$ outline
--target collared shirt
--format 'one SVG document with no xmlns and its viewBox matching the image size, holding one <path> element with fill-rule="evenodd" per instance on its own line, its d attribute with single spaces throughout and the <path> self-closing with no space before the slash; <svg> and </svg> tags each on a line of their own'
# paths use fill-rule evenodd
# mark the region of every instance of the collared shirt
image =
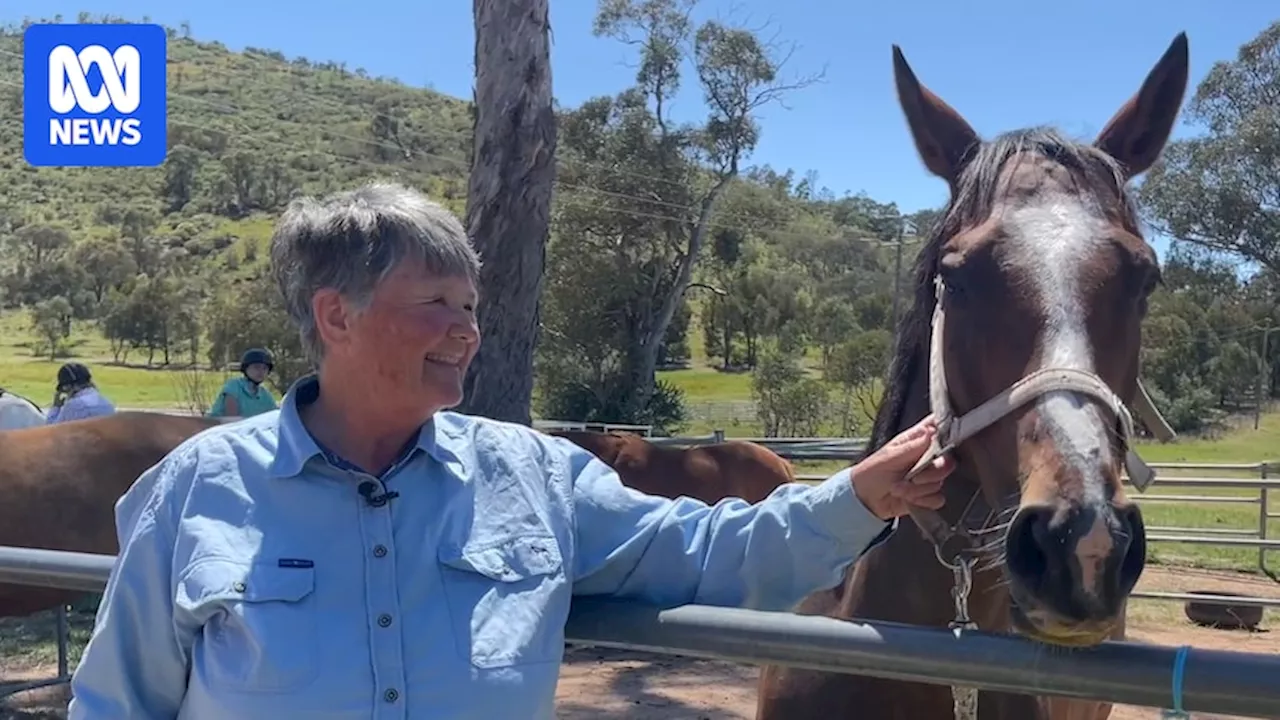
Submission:
<svg viewBox="0 0 1280 720">
<path fill-rule="evenodd" d="M 113 404 L 109 401 L 94 387 L 86 387 L 65 400 L 61 406 L 55 406 L 49 409 L 47 417 L 50 424 L 113 414 L 115 410 Z"/>
<path fill-rule="evenodd" d="M 226 415 L 226 401 L 228 397 L 235 398 L 237 405 L 236 417 L 251 417 L 277 408 L 276 402 L 269 389 L 263 385 L 254 383 L 243 376 L 229 378 L 224 384 L 208 413 L 212 417 L 222 417 Z"/>
<path fill-rule="evenodd" d="M 17 429 L 42 425 L 46 424 L 46 418 L 35 405 L 23 397 L 4 391 L 0 396 L 0 430 Z"/>
<path fill-rule="evenodd" d="M 855 558 L 897 526 L 874 517 L 856 498 L 847 469 L 817 486 L 789 483 L 755 506 L 734 498 L 710 506 L 693 499 L 652 497 L 624 487 L 610 467 L 568 441 L 521 426 L 448 412 L 436 413 L 401 459 L 379 478 L 330 462 L 300 421 L 298 407 L 319 396 L 314 378 L 303 379 L 288 392 L 279 410 L 201 432 L 141 477 L 115 506 L 120 554 L 107 585 L 93 634 L 71 683 L 70 720 L 108 719 L 273 720 L 284 717 L 323 720 L 551 720 L 572 595 L 620 596 L 667 607 L 691 603 L 786 611 L 810 592 L 836 585 Z M 379 505 L 356 490 L 362 482 L 399 495 Z"/>
</svg>

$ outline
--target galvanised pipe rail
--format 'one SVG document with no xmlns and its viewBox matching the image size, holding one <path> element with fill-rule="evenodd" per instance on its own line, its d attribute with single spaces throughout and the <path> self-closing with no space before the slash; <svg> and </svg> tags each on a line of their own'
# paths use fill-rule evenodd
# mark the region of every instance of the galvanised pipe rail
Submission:
<svg viewBox="0 0 1280 720">
<path fill-rule="evenodd" d="M 1232 537 L 1228 536 L 1210 537 L 1199 537 L 1191 535 L 1180 535 L 1148 534 L 1145 539 L 1149 542 L 1167 542 L 1193 544 L 1216 545 L 1255 548 L 1259 548 L 1272 551 L 1280 551 L 1280 539 L 1264 539 L 1256 537 Z"/>
<path fill-rule="evenodd" d="M 1152 487 L 1203 487 L 1233 489 L 1271 489 L 1280 491 L 1280 479 L 1276 478 L 1263 479 L 1255 478 L 1197 478 L 1167 477 L 1159 476 Z M 1244 498 L 1237 496 L 1200 496 L 1200 499 L 1186 501 L 1215 502 L 1236 502 L 1259 503 L 1258 497 Z M 807 481 L 822 481 L 830 475 L 819 473 L 799 473 L 796 478 Z M 1134 500 L 1146 500 L 1179 497 L 1175 496 L 1152 494 L 1135 495 Z M 1124 478 L 1126 485 L 1129 479 Z M 1159 470 L 1160 466 L 1152 466 Z"/>
<path fill-rule="evenodd" d="M 690 605 L 664 611 L 614 600 L 582 599 L 575 601 L 566 630 L 571 643 L 663 653 L 754 664 L 773 664 L 935 684 L 970 686 L 983 690 L 1069 697 L 1160 708 L 1174 705 L 1171 689 L 1177 648 L 1111 641 L 1092 649 L 1063 651 L 1013 636 L 977 631 L 953 631 L 884 622 L 841 621 L 823 617 Z M 1183 683 L 1182 707 L 1187 711 L 1265 717 L 1280 717 L 1280 655 L 1228 652 L 1189 648 L 1187 652 Z"/>
<path fill-rule="evenodd" d="M 884 622 L 841 621 L 822 617 L 690 605 L 666 610 L 615 600 L 584 598 L 575 600 L 566 629 L 567 642 L 757 664 L 774 664 L 927 683 L 974 686 L 982 690 L 1063 696 L 1153 707 L 1172 707 L 1172 672 L 1177 648 L 1111 641 L 1095 648 L 1067 652 L 1016 637 L 978 631 L 959 632 Z M 1280 714 L 1280 655 L 1186 649 L 1182 704 L 1186 711 L 1268 717 Z M 92 591 L 101 589 L 115 559 L 110 556 L 0 546 L 0 581 Z"/>
<path fill-rule="evenodd" d="M 1266 598 L 1246 596 L 1222 595 L 1207 593 L 1203 594 L 1153 591 L 1145 592 L 1131 592 L 1130 597 L 1136 598 L 1210 604 L 1256 607 L 1280 607 L 1280 598 Z"/>
<path fill-rule="evenodd" d="M 102 592 L 116 557 L 109 555 L 0 546 L 0 583 L 7 583 L 86 592 Z"/>
</svg>

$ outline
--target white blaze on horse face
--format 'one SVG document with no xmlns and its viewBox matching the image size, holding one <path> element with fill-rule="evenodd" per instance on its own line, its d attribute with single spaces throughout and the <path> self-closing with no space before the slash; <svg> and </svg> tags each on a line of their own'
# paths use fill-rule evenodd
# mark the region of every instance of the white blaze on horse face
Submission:
<svg viewBox="0 0 1280 720">
<path fill-rule="evenodd" d="M 1041 368 L 1070 368 L 1096 373 L 1087 326 L 1087 305 L 1080 272 L 1092 253 L 1099 251 L 1105 228 L 1103 218 L 1084 201 L 1060 192 L 1042 193 L 1036 200 L 1009 210 L 1004 216 L 1005 230 L 1013 237 L 1014 259 L 1036 288 L 1044 319 L 1039 350 Z M 1098 591 L 1102 569 L 1113 548 L 1106 488 L 1110 479 L 1104 475 L 1109 456 L 1111 429 L 1096 404 L 1081 395 L 1067 390 L 1046 393 L 1037 400 L 1039 420 L 1054 444 L 1065 470 L 1079 474 L 1080 497 L 1064 496 L 1070 504 L 1096 509 L 1093 526 L 1076 542 L 1075 551 L 1081 573 L 1082 589 L 1090 593 Z"/>
<path fill-rule="evenodd" d="M 1057 191 L 1041 195 L 1038 200 L 1009 210 L 1004 217 L 1005 230 L 1017 240 L 1010 244 L 1026 277 L 1037 289 L 1044 320 L 1039 349 L 1041 368 L 1071 368 L 1094 373 L 1093 351 L 1086 327 L 1087 311 L 1080 273 L 1092 253 L 1099 251 L 1105 229 L 1103 218 L 1081 200 Z M 1040 419 L 1055 444 L 1062 461 L 1082 478 L 1083 497 L 1071 499 L 1091 506 L 1106 504 L 1106 478 L 1102 475 L 1109 458 L 1110 428 L 1096 404 L 1078 393 L 1059 391 L 1043 394 L 1037 402 Z"/>
</svg>

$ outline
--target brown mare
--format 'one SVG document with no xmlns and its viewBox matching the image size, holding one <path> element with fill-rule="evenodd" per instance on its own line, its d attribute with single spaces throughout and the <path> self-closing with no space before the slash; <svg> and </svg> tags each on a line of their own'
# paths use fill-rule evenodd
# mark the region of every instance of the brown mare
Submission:
<svg viewBox="0 0 1280 720">
<path fill-rule="evenodd" d="M 712 504 L 727 497 L 741 498 L 751 503 L 759 502 L 780 485 L 796 480 L 792 465 L 762 445 L 741 441 L 728 441 L 710 445 L 681 448 L 656 445 L 637 434 L 617 432 L 554 431 L 549 434 L 565 438 L 595 455 L 619 473 L 622 483 L 646 494 L 672 498 L 684 495 Z"/>
<path fill-rule="evenodd" d="M 217 419 L 144 412 L 121 412 L 116 415 L 24 429 L 0 431 L 0 541 L 0 545 L 116 555 L 118 549 L 114 518 L 114 504 L 139 476 L 187 438 L 221 422 Z M 33 587 L 0 584 L 0 617 L 19 617 L 73 602 L 85 593 Z"/>
<path fill-rule="evenodd" d="M 1023 129 L 984 142 L 958 113 L 919 83 L 896 45 L 894 68 L 898 96 L 918 152 L 929 171 L 949 182 L 951 199 L 916 264 L 914 302 L 898 331 L 886 395 L 873 429 L 870 447 L 876 448 L 930 412 L 949 418 L 957 469 L 947 485 L 947 505 L 931 526 L 927 510 L 852 567 L 841 586 L 811 595 L 796 608 L 798 613 L 947 627 L 958 616 L 950 593 L 959 576 L 946 564 L 983 558 L 972 573 L 970 620 L 985 631 L 1014 631 L 1065 650 L 1123 636 L 1126 601 L 1145 565 L 1145 538 L 1141 513 L 1121 486 L 1130 417 L 1119 399 L 1142 406 L 1138 382 L 1141 327 L 1149 294 L 1159 282 L 1157 258 L 1141 234 L 1126 184 L 1157 161 L 1179 111 L 1188 77 L 1188 40 L 1180 33 L 1133 96 L 1089 145 L 1072 142 L 1049 128 Z M 757 720 L 824 718 L 942 720 L 973 715 L 954 711 L 952 690 L 945 686 L 767 666 L 761 673 Z M 1107 718 L 1110 704 L 981 691 L 976 696 L 981 720 Z M 947 533 L 983 541 L 984 547 L 934 547 Z"/>
</svg>

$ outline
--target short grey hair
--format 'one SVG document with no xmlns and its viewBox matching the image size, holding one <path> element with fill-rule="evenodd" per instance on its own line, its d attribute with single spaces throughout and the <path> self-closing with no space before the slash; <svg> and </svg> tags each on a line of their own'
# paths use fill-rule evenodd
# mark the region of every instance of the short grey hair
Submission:
<svg viewBox="0 0 1280 720">
<path fill-rule="evenodd" d="M 307 196 L 292 201 L 276 225 L 270 248 L 271 272 L 281 292 L 287 312 L 299 331 L 304 351 L 315 366 L 325 354 L 312 309 L 312 298 L 321 288 L 331 288 L 360 308 L 367 306 L 377 285 L 408 257 L 424 261 L 428 270 L 442 276 L 465 276 L 478 285 L 481 261 L 455 214 L 413 190 L 395 183 L 373 182 L 350 191 L 337 193 L 321 200 Z"/>
</svg>

